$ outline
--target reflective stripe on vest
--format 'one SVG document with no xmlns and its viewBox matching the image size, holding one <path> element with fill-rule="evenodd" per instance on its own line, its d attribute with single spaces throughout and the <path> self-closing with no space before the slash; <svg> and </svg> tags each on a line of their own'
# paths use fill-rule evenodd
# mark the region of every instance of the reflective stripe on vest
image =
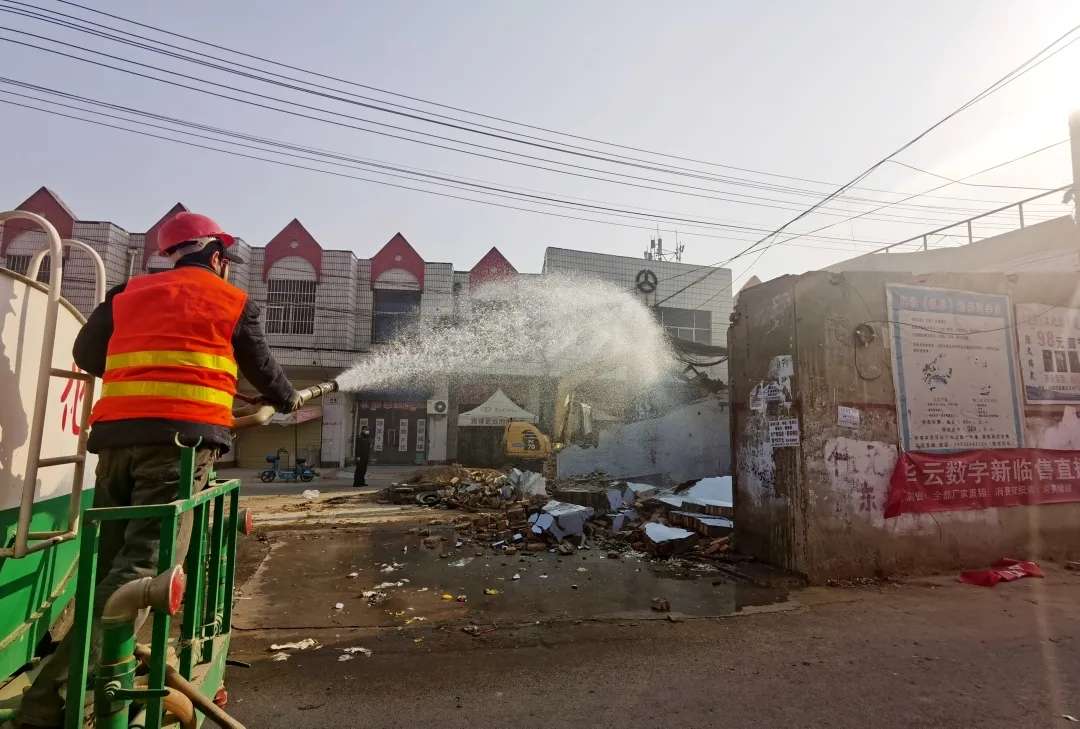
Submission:
<svg viewBox="0 0 1080 729">
<path fill-rule="evenodd" d="M 95 405 L 90 422 L 144 419 L 167 419 L 231 427 L 233 421 L 231 408 L 236 389 L 237 365 L 231 341 L 246 302 L 246 294 L 202 267 L 182 267 L 168 271 L 135 277 L 112 299 L 113 331 L 108 345 L 101 397 Z"/>
<path fill-rule="evenodd" d="M 233 400 L 233 394 L 209 387 L 168 382 L 142 381 L 105 382 L 102 389 L 102 397 L 118 397 L 147 396 L 162 397 L 198 401 L 231 408 Z M 167 417 L 163 415 L 158 417 Z"/>
<path fill-rule="evenodd" d="M 235 377 L 238 370 L 235 360 L 224 356 L 188 351 L 139 351 L 108 356 L 106 360 L 106 371 L 139 366 L 185 366 L 216 370 L 225 372 Z"/>
</svg>

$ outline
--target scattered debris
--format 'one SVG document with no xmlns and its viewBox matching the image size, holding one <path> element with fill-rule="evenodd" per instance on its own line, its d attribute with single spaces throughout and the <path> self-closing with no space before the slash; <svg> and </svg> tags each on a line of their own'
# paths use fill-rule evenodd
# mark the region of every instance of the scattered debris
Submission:
<svg viewBox="0 0 1080 729">
<path fill-rule="evenodd" d="M 499 590 L 495 588 L 489 587 L 490 588 L 485 588 L 484 593 L 486 595 L 492 596 L 501 594 Z"/>
<path fill-rule="evenodd" d="M 290 654 L 283 652 L 278 652 L 271 657 L 271 661 L 278 662 L 283 662 L 289 660 Z"/>
<path fill-rule="evenodd" d="M 1080 719 L 1079 719 L 1072 715 L 1064 714 L 1060 717 L 1070 722 L 1080 722 Z"/>
<path fill-rule="evenodd" d="M 1065 565 L 1065 569 L 1077 571 L 1080 570 L 1080 561 L 1068 561 Z"/>
<path fill-rule="evenodd" d="M 473 624 L 462 626 L 462 631 L 474 637 L 480 635 L 495 632 L 496 627 L 492 626 L 488 628 L 481 628 L 480 626 Z"/>
<path fill-rule="evenodd" d="M 320 496 L 320 491 L 316 489 L 306 489 L 300 494 L 303 498 L 309 501 L 317 500 Z"/>
<path fill-rule="evenodd" d="M 373 651 L 367 648 L 363 647 L 348 647 L 341 650 L 344 654 L 353 655 L 358 653 L 363 655 L 366 657 L 370 657 L 373 655 Z"/>
<path fill-rule="evenodd" d="M 307 638 L 302 640 L 294 642 L 277 644 L 271 644 L 269 651 L 299 650 L 318 649 L 322 645 L 312 638 Z"/>
<path fill-rule="evenodd" d="M 359 576 L 359 572 L 352 572 L 347 575 L 348 578 L 358 578 Z"/>
<path fill-rule="evenodd" d="M 514 580 L 519 580 L 522 578 L 521 577 L 519 573 L 514 573 L 511 579 Z"/>
<path fill-rule="evenodd" d="M 448 564 L 453 567 L 464 567 L 470 563 L 476 558 L 473 557 L 464 557 Z"/>
<path fill-rule="evenodd" d="M 1024 561 L 1008 558 L 1003 558 L 992 564 L 990 569 L 963 571 L 959 577 L 959 581 L 978 586 L 993 587 L 999 582 L 1004 581 L 1008 582 L 1027 577 L 1044 577 L 1042 570 L 1034 561 Z"/>
<path fill-rule="evenodd" d="M 334 608 L 336 610 L 343 610 L 345 606 L 343 602 L 337 602 L 339 603 L 335 603 Z"/>
<path fill-rule="evenodd" d="M 658 612 L 670 612 L 671 608 L 670 602 L 666 599 L 661 597 L 654 597 L 651 602 L 651 609 Z"/>
<path fill-rule="evenodd" d="M 452 601 L 455 599 L 453 595 L 448 593 L 444 593 L 441 595 L 441 599 L 445 601 Z"/>
<path fill-rule="evenodd" d="M 343 662 L 353 660 L 354 656 L 350 654 L 345 653 L 338 656 L 338 662 Z"/>
<path fill-rule="evenodd" d="M 385 592 L 377 590 L 369 590 L 361 593 L 361 596 L 366 599 L 370 607 L 375 607 L 382 604 L 384 602 L 389 598 L 389 594 Z"/>
</svg>

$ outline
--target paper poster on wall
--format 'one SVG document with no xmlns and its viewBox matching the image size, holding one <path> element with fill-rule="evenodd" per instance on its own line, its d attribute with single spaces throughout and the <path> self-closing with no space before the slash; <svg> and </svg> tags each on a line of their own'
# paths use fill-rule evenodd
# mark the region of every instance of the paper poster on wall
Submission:
<svg viewBox="0 0 1080 729">
<path fill-rule="evenodd" d="M 887 293 L 892 360 L 901 442 L 903 450 L 936 452 L 972 449 L 1023 447 L 1022 417 L 1011 307 L 1006 295 L 888 284 Z"/>
<path fill-rule="evenodd" d="M 421 418 L 417 420 L 416 433 L 416 439 L 415 450 L 418 452 L 424 452 L 426 447 L 426 418 Z"/>
<path fill-rule="evenodd" d="M 373 450 L 380 453 L 383 449 L 384 431 L 385 421 L 382 417 L 375 419 L 375 429 L 373 441 Z"/>
<path fill-rule="evenodd" d="M 749 409 L 753 412 L 764 412 L 766 408 L 764 397 L 764 383 L 759 383 L 752 388 L 749 398 Z"/>
<path fill-rule="evenodd" d="M 859 428 L 861 423 L 861 412 L 856 408 L 842 405 L 838 407 L 838 415 L 837 422 L 840 427 L 855 429 Z"/>
<path fill-rule="evenodd" d="M 800 438 L 799 433 L 799 422 L 797 418 L 778 418 L 780 419 L 770 420 L 768 426 L 770 445 L 774 448 L 798 446 Z"/>
<path fill-rule="evenodd" d="M 398 452 L 406 452 L 408 448 L 409 422 L 407 418 L 402 418 L 399 423 Z"/>
<path fill-rule="evenodd" d="M 1034 404 L 1080 403 L 1080 309 L 1047 306 L 1046 304 L 1022 303 L 1015 306 L 1017 338 L 1026 402 Z"/>
</svg>

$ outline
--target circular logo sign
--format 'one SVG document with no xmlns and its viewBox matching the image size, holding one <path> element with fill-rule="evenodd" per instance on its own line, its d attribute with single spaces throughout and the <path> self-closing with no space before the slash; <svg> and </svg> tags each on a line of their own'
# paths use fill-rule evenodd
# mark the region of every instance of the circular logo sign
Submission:
<svg viewBox="0 0 1080 729">
<path fill-rule="evenodd" d="M 637 274 L 635 280 L 636 287 L 640 292 L 648 294 L 653 292 L 657 289 L 658 280 L 656 275 L 652 270 L 646 269 L 642 269 Z"/>
</svg>

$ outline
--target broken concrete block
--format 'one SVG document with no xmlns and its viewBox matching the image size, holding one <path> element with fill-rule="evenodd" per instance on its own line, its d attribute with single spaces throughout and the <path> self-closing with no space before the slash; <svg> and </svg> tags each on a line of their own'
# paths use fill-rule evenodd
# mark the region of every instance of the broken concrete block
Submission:
<svg viewBox="0 0 1080 729">
<path fill-rule="evenodd" d="M 647 484 L 630 482 L 626 484 L 626 493 L 632 497 L 632 500 L 625 505 L 631 506 L 634 502 L 646 500 L 656 495 L 658 491 L 657 487 Z"/>
<path fill-rule="evenodd" d="M 717 517 L 704 514 L 685 511 L 673 511 L 667 516 L 674 525 L 692 530 L 706 537 L 721 537 L 730 534 L 734 526 L 734 521 L 725 517 Z"/>
<path fill-rule="evenodd" d="M 594 514 L 593 508 L 551 500 L 544 506 L 542 512 L 532 515 L 529 519 L 533 533 L 538 534 L 547 533 L 557 540 L 561 540 L 568 536 L 582 536 L 585 524 Z"/>
<path fill-rule="evenodd" d="M 687 551 L 693 545 L 697 538 L 697 533 L 688 530 L 659 523 L 651 522 L 644 526 L 645 544 L 649 551 L 659 556 L 669 556 Z"/>
</svg>

